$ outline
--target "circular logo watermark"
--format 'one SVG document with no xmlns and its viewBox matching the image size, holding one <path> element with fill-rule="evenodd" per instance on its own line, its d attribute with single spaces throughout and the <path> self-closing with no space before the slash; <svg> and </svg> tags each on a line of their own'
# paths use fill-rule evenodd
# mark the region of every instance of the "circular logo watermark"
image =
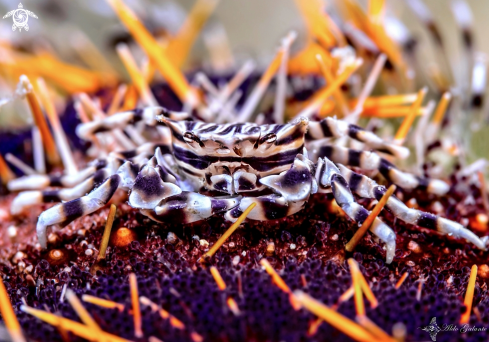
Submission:
<svg viewBox="0 0 489 342">
<path fill-rule="evenodd" d="M 29 30 L 28 21 L 29 16 L 37 19 L 38 17 L 34 13 L 23 8 L 23 4 L 19 3 L 18 8 L 9 12 L 5 15 L 4 14 L 3 19 L 7 18 L 12 17 L 13 21 L 12 31 L 16 31 L 16 29 L 19 29 L 19 33 L 23 28 L 26 32 L 27 31 Z"/>
</svg>

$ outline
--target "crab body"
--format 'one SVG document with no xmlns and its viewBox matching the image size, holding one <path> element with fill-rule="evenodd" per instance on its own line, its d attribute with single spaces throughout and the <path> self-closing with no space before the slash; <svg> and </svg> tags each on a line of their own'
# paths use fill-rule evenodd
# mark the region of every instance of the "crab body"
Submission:
<svg viewBox="0 0 489 342">
<path fill-rule="evenodd" d="M 448 192 L 448 185 L 441 181 L 422 178 L 400 171 L 391 163 L 373 151 L 357 151 L 329 143 L 330 138 L 349 137 L 364 143 L 366 147 L 404 159 L 408 153 L 407 149 L 384 141 L 372 133 L 361 128 L 333 118 L 327 118 L 317 122 L 302 118 L 286 124 L 259 125 L 254 123 L 217 124 L 186 120 L 186 114 L 172 112 L 160 107 L 149 107 L 144 109 L 121 113 L 105 119 L 80 125 L 77 133 L 83 138 L 88 139 L 95 134 L 109 132 L 114 129 L 123 129 L 128 125 L 144 124 L 156 127 L 161 136 L 159 141 L 145 144 L 133 151 L 112 152 L 106 159 L 96 160 L 75 176 L 29 176 L 12 181 L 9 185 L 10 190 L 31 190 L 20 193 L 12 204 L 12 213 L 16 214 L 35 204 L 56 201 L 66 201 L 47 210 L 40 215 L 37 226 L 39 241 L 42 247 L 47 247 L 47 227 L 56 224 L 66 224 L 79 217 L 92 213 L 106 204 L 119 187 L 129 192 L 129 204 L 151 219 L 161 222 L 168 220 L 187 223 L 203 220 L 220 212 L 230 221 L 234 221 L 253 203 L 257 204 L 246 218 L 261 221 L 281 218 L 298 212 L 305 206 L 311 194 L 331 192 L 338 204 L 348 217 L 361 225 L 370 213 L 354 200 L 353 192 L 359 196 L 379 200 L 387 190 L 371 179 L 350 170 L 347 165 L 367 170 L 377 170 L 389 181 L 407 189 L 418 188 L 439 195 Z M 459 224 L 432 214 L 409 208 L 395 196 L 391 196 L 385 205 L 395 216 L 408 223 L 434 229 L 443 234 L 464 238 L 481 249 L 486 249 L 486 241 Z M 393 230 L 379 218 L 375 218 L 369 230 L 386 244 L 386 262 L 391 262 L 395 254 L 396 236 Z M 51 186 L 65 187 L 57 190 L 43 190 Z"/>
</svg>

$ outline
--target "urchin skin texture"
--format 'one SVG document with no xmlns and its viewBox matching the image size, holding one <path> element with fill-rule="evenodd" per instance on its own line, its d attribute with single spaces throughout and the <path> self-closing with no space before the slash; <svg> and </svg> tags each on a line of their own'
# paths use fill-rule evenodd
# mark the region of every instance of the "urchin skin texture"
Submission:
<svg viewBox="0 0 489 342">
<path fill-rule="evenodd" d="M 62 341 L 59 331 L 18 310 L 24 298 L 28 305 L 80 321 L 66 300 L 61 302 L 62 289 L 65 284 L 79 295 L 88 294 L 122 303 L 125 307 L 121 313 L 116 309 L 104 309 L 91 304 L 84 304 L 103 330 L 134 341 L 128 278 L 130 272 L 136 272 L 140 296 L 146 296 L 183 322 L 186 328 L 178 329 L 142 304 L 144 342 L 152 335 L 166 341 L 190 340 L 190 333 L 197 332 L 207 341 L 269 341 L 274 340 L 297 341 L 350 340 L 327 324 L 323 322 L 314 336 L 308 336 L 309 325 L 316 317 L 302 309 L 296 312 L 291 306 L 288 296 L 272 283 L 270 276 L 259 266 L 259 259 L 267 258 L 292 290 L 301 289 L 330 307 L 352 284 L 345 257 L 355 257 L 380 304 L 375 310 L 366 302 L 367 316 L 386 331 L 391 333 L 394 323 L 405 322 L 408 334 L 407 341 L 425 340 L 430 337 L 418 327 L 426 326 L 433 317 L 438 317 L 438 324 L 457 324 L 464 309 L 463 301 L 471 264 L 484 260 L 482 251 L 475 255 L 465 253 L 472 247 L 393 225 L 398 231 L 398 249 L 392 265 L 385 264 L 381 248 L 367 236 L 353 255 L 343 255 L 344 243 L 350 239 L 355 228 L 353 223 L 332 213 L 324 213 L 324 208 L 332 200 L 331 196 L 316 195 L 310 207 L 293 216 L 263 224 L 260 231 L 252 222 L 245 223 L 245 227 L 235 232 L 217 254 L 202 265 L 197 261 L 207 248 L 203 239 L 212 245 L 229 224 L 220 216 L 203 223 L 188 225 L 156 225 L 126 205 L 120 206 L 114 228 L 128 226 L 139 234 L 137 240 L 124 247 L 109 247 L 106 262 L 95 268 L 96 252 L 89 257 L 84 251 L 100 244 L 106 210 L 92 215 L 94 222 L 101 222 L 82 237 L 69 233 L 80 228 L 75 222 L 58 234 L 60 240 L 54 247 L 68 254 L 67 261 L 59 265 L 52 262 L 46 253 L 41 254 L 30 246 L 26 252 L 25 262 L 34 266 L 30 276 L 5 262 L 0 270 L 21 325 L 28 337 L 35 341 Z M 474 305 L 480 312 L 480 322 L 473 312 L 470 325 L 483 326 L 489 323 L 488 292 L 479 280 L 475 288 Z M 485 332 L 463 334 L 444 332 L 437 334 L 440 341 L 478 341 L 488 338 Z M 227 286 L 226 291 L 220 291 L 209 271 L 211 264 L 217 267 Z M 350 299 L 339 306 L 338 311 L 352 320 L 355 316 L 354 301 Z M 237 302 L 241 314 L 237 317 L 225 306 L 228 295 Z M 421 254 L 406 253 L 408 242 L 415 238 L 421 249 Z M 397 291 L 394 285 L 406 270 L 410 275 Z M 267 247 L 273 241 L 276 251 L 267 254 Z M 417 301 L 420 276 L 425 281 Z M 394 219 L 387 214 L 386 221 L 391 225 Z M 170 229 L 177 237 L 167 238 Z"/>
</svg>

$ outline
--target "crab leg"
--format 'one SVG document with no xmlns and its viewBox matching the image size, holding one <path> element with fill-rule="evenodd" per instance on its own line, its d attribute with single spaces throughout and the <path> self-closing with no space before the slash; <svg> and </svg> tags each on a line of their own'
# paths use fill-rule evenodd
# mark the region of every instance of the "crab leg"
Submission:
<svg viewBox="0 0 489 342">
<path fill-rule="evenodd" d="M 140 146 L 133 150 L 123 151 L 111 152 L 110 156 L 116 157 L 121 159 L 134 161 L 135 158 L 140 159 L 145 157 L 149 159 L 153 156 L 158 148 L 162 151 L 163 154 L 171 154 L 171 141 L 168 140 L 163 142 L 153 143 L 146 143 Z"/>
<path fill-rule="evenodd" d="M 12 215 L 17 215 L 23 212 L 27 208 L 33 205 L 44 203 L 68 201 L 81 197 L 92 190 L 110 176 L 117 173 L 121 178 L 121 183 L 120 187 L 128 190 L 133 189 L 134 183 L 142 166 L 147 165 L 155 169 L 160 178 L 166 182 L 177 183 L 177 178 L 173 175 L 164 159 L 162 150 L 159 145 L 154 152 L 155 155 L 149 160 L 137 156 L 132 159 L 140 159 L 139 163 L 135 163 L 114 157 L 114 155 L 109 156 L 109 158 L 98 163 L 98 166 L 107 165 L 103 168 L 98 170 L 91 176 L 72 188 L 66 188 L 53 190 L 35 191 L 23 191 L 12 201 L 11 210 Z M 124 152 L 125 156 L 129 156 L 134 155 L 130 152 Z"/>
<path fill-rule="evenodd" d="M 408 207 L 396 197 L 392 194 L 387 201 L 386 206 L 394 215 L 405 222 L 422 227 L 436 230 L 443 234 L 447 234 L 456 238 L 463 238 L 475 245 L 478 249 L 486 250 L 486 240 L 480 238 L 472 232 L 460 224 L 456 222 L 437 216 L 433 214 L 414 209 Z M 347 181 L 351 189 L 361 197 L 380 199 L 386 191 L 385 187 L 379 185 L 373 180 L 365 176 L 355 173 L 342 165 L 338 165 L 341 173 Z"/>
<path fill-rule="evenodd" d="M 164 143 L 147 143 L 133 150 L 128 151 L 112 152 L 107 159 L 97 159 L 84 169 L 73 175 L 43 175 L 39 174 L 26 176 L 14 179 L 7 184 L 9 191 L 40 190 L 50 187 L 55 187 L 72 188 L 84 181 L 93 176 L 96 171 L 107 167 L 111 170 L 110 174 L 115 173 L 118 168 L 126 161 L 130 161 L 139 164 L 144 162 L 154 154 L 159 147 L 162 154 L 171 154 L 171 145 Z"/>
<path fill-rule="evenodd" d="M 370 212 L 356 202 L 351 192 L 345 179 L 341 174 L 339 169 L 329 160 L 325 158 L 321 158 L 318 162 L 316 173 L 316 177 L 319 187 L 319 192 L 326 192 L 330 186 L 335 199 L 338 204 L 349 217 L 360 225 L 363 223 L 370 213 Z M 396 237 L 394 231 L 377 217 L 374 221 L 369 229 L 375 235 L 386 244 L 386 263 L 391 263 L 395 255 Z"/>
<path fill-rule="evenodd" d="M 309 130 L 306 139 L 310 140 L 328 138 L 339 138 L 347 136 L 363 143 L 367 146 L 380 152 L 383 152 L 394 156 L 401 159 L 406 159 L 409 155 L 409 150 L 405 147 L 404 147 L 389 143 L 385 141 L 373 133 L 365 130 L 358 126 L 339 120 L 328 117 L 318 122 L 313 121 L 309 122 Z"/>
<path fill-rule="evenodd" d="M 14 199 L 11 205 L 11 214 L 16 215 L 20 214 L 33 205 L 54 202 L 69 201 L 81 197 L 92 190 L 109 176 L 104 168 L 95 172 L 93 176 L 87 179 L 73 188 L 55 190 L 33 191 L 23 191 Z"/>
<path fill-rule="evenodd" d="M 43 189 L 52 186 L 73 187 L 89 177 L 96 171 L 105 165 L 92 165 L 73 175 L 45 175 L 39 174 L 26 176 L 14 179 L 7 184 L 7 188 L 11 191 L 34 190 Z"/>
<path fill-rule="evenodd" d="M 16 198 L 17 202 L 15 208 L 19 210 L 28 205 L 51 200 L 72 200 L 49 209 L 41 214 L 37 226 L 38 236 L 42 247 L 46 248 L 46 227 L 58 223 L 67 224 L 77 218 L 90 214 L 105 205 L 110 199 L 117 188 L 130 189 L 129 203 L 132 207 L 143 210 L 156 210 L 161 202 L 168 197 L 180 194 L 182 190 L 175 184 L 177 180 L 172 174 L 168 172 L 165 165 L 158 163 L 163 160 L 161 149 L 157 148 L 154 155 L 150 160 L 145 162 L 142 168 L 137 164 L 126 161 L 119 168 L 115 168 L 116 164 L 124 161 L 120 159 L 114 159 L 112 165 L 95 173 L 95 175 L 75 188 L 41 192 L 26 192 L 21 194 Z M 88 195 L 74 200 L 91 190 L 104 179 L 107 179 Z M 195 211 L 196 200 L 192 199 L 189 206 L 189 211 Z M 217 204 L 213 202 L 212 208 L 217 208 Z"/>
<path fill-rule="evenodd" d="M 147 107 L 143 109 L 136 109 L 129 111 L 117 113 L 111 116 L 106 117 L 102 119 L 80 124 L 76 130 L 78 136 L 83 139 L 89 140 L 96 133 L 108 132 L 117 129 L 125 129 L 128 125 L 132 125 L 139 122 L 143 122 L 150 126 L 154 126 L 157 124 L 156 117 L 158 114 L 175 120 L 182 120 L 188 117 L 188 113 L 173 112 L 161 107 Z"/>
<path fill-rule="evenodd" d="M 110 200 L 120 184 L 121 179 L 119 175 L 116 174 L 111 176 L 103 183 L 89 194 L 80 198 L 57 205 L 43 212 L 39 217 L 36 229 L 39 242 L 42 248 L 47 248 L 47 228 L 52 225 L 57 224 L 66 225 L 78 218 L 92 213 L 101 208 Z"/>
<path fill-rule="evenodd" d="M 438 195 L 444 195 L 449 189 L 448 184 L 443 181 L 435 179 L 429 179 L 422 177 L 416 176 L 398 169 L 391 163 L 374 152 L 366 151 L 359 151 L 339 146 L 327 145 L 311 149 L 314 159 L 324 157 L 329 159 L 336 163 L 358 167 L 364 170 L 377 170 L 389 181 L 404 189 L 420 189 Z"/>
<path fill-rule="evenodd" d="M 227 211 L 231 209 L 239 204 L 240 197 L 211 197 L 192 192 L 184 191 L 176 195 L 166 198 L 153 209 L 140 209 L 141 213 L 158 222 L 164 222 L 173 221 L 185 224 L 194 222 L 206 219 L 217 213 Z"/>
</svg>

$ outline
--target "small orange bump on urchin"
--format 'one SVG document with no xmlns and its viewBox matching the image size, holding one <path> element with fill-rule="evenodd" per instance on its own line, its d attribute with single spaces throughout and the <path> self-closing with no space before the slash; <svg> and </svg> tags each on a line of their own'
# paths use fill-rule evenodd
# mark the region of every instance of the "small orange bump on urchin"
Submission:
<svg viewBox="0 0 489 342">
<path fill-rule="evenodd" d="M 46 258 L 47 261 L 52 265 L 61 265 L 69 261 L 69 251 L 64 249 L 52 249 L 54 250 L 50 250 Z"/>
<path fill-rule="evenodd" d="M 472 229 L 482 233 L 487 232 L 489 228 L 489 220 L 488 215 L 487 215 L 483 213 L 480 213 L 476 215 L 469 218 L 469 224 Z"/>
<path fill-rule="evenodd" d="M 479 266 L 477 274 L 480 277 L 485 279 L 489 278 L 489 266 L 487 264 L 483 264 Z"/>
<path fill-rule="evenodd" d="M 137 234 L 132 230 L 125 227 L 122 227 L 118 229 L 111 235 L 110 241 L 110 245 L 120 247 L 124 247 L 128 245 L 133 241 L 137 240 Z"/>
</svg>

